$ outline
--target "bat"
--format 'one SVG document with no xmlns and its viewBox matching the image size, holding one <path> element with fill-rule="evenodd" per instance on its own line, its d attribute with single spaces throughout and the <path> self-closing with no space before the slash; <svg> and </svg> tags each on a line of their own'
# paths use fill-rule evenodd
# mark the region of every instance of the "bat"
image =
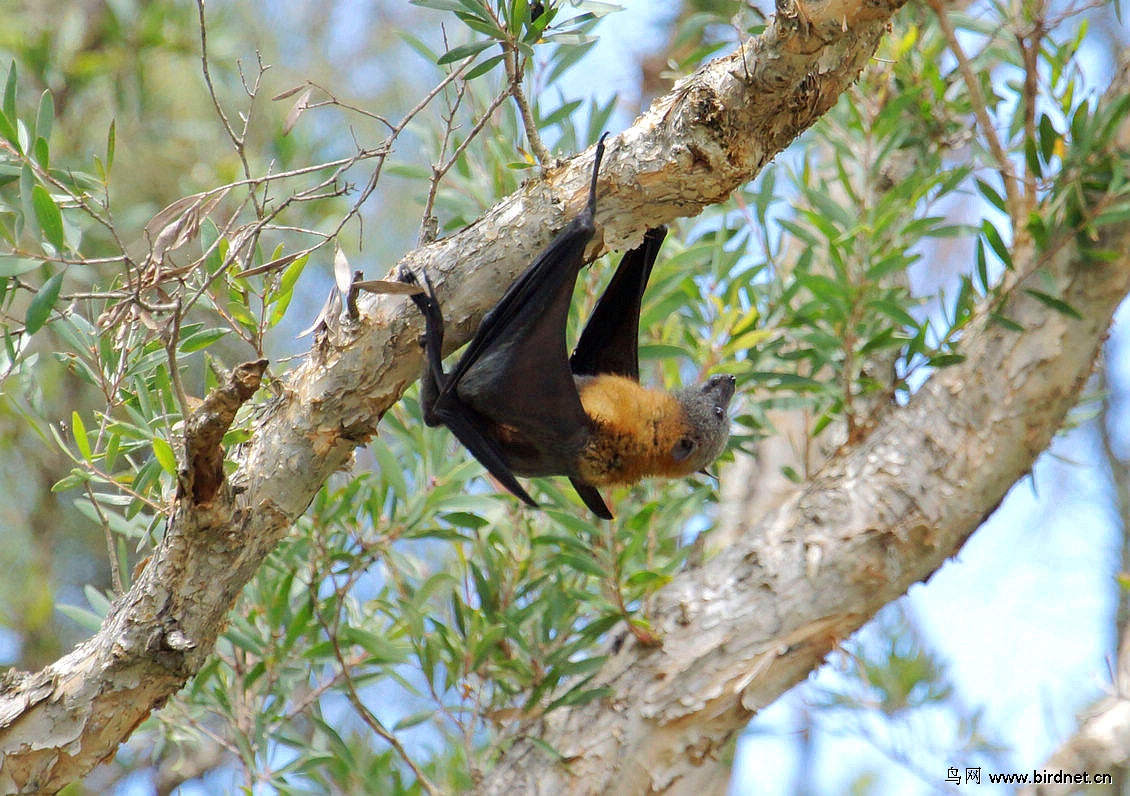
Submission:
<svg viewBox="0 0 1130 796">
<path fill-rule="evenodd" d="M 678 478 L 702 470 L 721 453 L 729 434 L 728 407 L 736 386 L 733 375 L 715 375 L 700 385 L 672 392 L 645 388 L 639 384 L 638 329 L 642 296 L 667 229 L 649 229 L 641 245 L 625 254 L 585 326 L 571 356 L 566 353 L 566 323 L 576 279 L 585 263 L 584 252 L 595 233 L 597 179 L 606 135 L 597 144 L 586 208 L 559 232 L 483 318 L 477 332 L 452 370 L 445 373 L 442 361 L 444 319 L 432 283 L 425 273 L 426 291 L 410 296 L 425 318 L 425 359 L 421 395 L 425 422 L 430 426 L 445 425 L 503 486 L 529 506 L 538 506 L 515 477 L 567 476 L 586 506 L 603 520 L 613 517 L 596 487 L 634 483 L 646 477 Z M 399 278 L 416 285 L 415 275 L 405 270 Z"/>
</svg>

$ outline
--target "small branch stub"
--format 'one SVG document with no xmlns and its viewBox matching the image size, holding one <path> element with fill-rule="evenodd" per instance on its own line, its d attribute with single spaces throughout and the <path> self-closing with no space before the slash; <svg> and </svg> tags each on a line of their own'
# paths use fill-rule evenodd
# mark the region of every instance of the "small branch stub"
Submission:
<svg viewBox="0 0 1130 796">
<path fill-rule="evenodd" d="M 210 504 L 224 481 L 222 439 L 234 421 L 237 411 L 259 388 L 263 374 L 269 363 L 266 359 L 238 364 L 230 373 L 227 383 L 213 390 L 187 419 L 185 435 L 185 455 L 186 467 L 181 473 L 177 499 L 191 493 L 193 505 Z"/>
</svg>

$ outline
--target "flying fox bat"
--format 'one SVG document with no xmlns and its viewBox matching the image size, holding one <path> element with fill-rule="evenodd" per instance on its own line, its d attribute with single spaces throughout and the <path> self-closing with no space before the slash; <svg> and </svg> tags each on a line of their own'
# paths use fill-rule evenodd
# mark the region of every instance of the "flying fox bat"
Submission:
<svg viewBox="0 0 1130 796">
<path fill-rule="evenodd" d="M 634 483 L 647 476 L 682 477 L 703 469 L 719 455 L 728 437 L 728 406 L 735 388 L 733 375 L 716 375 L 701 385 L 669 393 L 639 385 L 638 326 L 643 294 L 666 229 L 650 229 L 641 245 L 625 255 L 587 323 L 571 356 L 567 355 L 565 332 L 569 308 L 586 247 L 595 234 L 596 182 L 605 144 L 603 136 L 597 145 L 587 205 L 539 255 L 486 316 L 453 371 L 445 373 L 442 363 L 444 320 L 430 280 L 425 276 L 427 290 L 411 297 L 426 319 L 422 403 L 428 426 L 446 425 L 500 483 L 530 506 L 538 506 L 514 476 L 566 475 L 588 508 L 604 520 L 612 517 L 596 486 Z M 414 274 L 403 272 L 400 279 L 415 284 Z"/>
</svg>

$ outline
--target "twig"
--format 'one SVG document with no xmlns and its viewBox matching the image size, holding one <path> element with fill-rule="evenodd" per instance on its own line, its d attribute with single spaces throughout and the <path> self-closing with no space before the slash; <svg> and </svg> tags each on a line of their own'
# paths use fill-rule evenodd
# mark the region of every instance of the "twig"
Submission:
<svg viewBox="0 0 1130 796">
<path fill-rule="evenodd" d="M 1014 167 L 997 134 L 987 108 L 986 102 L 975 73 L 957 37 L 956 32 L 948 16 L 942 0 L 928 0 L 930 6 L 938 19 L 939 25 L 955 58 L 964 83 L 969 93 L 974 113 L 982 130 L 991 153 L 998 166 L 1006 194 L 1006 201 L 1013 227 L 1019 230 L 1022 220 L 1021 200 Z"/>
<path fill-rule="evenodd" d="M 504 62 L 509 82 L 509 93 L 514 99 L 519 111 L 531 150 L 540 165 L 546 166 L 553 160 L 552 155 L 541 140 L 531 109 L 522 88 L 523 71 L 518 51 L 510 42 L 503 43 Z"/>
<path fill-rule="evenodd" d="M 98 518 L 103 530 L 107 548 L 111 574 L 111 582 L 115 596 L 124 594 L 124 589 L 121 577 L 120 567 L 113 540 L 113 534 L 110 528 L 109 522 L 99 504 L 89 482 L 84 485 L 89 500 Z"/>
</svg>

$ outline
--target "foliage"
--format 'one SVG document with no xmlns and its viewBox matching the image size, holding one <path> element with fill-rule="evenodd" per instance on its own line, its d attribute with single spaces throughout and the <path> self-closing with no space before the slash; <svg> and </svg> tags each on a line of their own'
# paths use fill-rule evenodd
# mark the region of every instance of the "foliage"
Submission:
<svg viewBox="0 0 1130 796">
<path fill-rule="evenodd" d="M 259 54 L 239 63 L 215 57 L 193 82 L 193 123 L 211 130 L 192 149 L 219 152 L 200 176 L 152 184 L 120 164 L 144 162 L 146 142 L 114 120 L 82 125 L 98 97 L 118 108 L 148 104 L 146 63 L 119 40 L 96 53 L 130 52 L 133 80 L 107 93 L 105 62 L 85 73 L 50 37 L 12 59 L 0 103 L 0 395 L 4 411 L 62 450 L 71 463 L 53 471 L 55 490 L 105 535 L 113 576 L 107 588 L 86 588 L 87 605 L 60 609 L 91 630 L 159 535 L 175 484 L 183 417 L 234 359 L 276 353 L 309 316 L 310 267 L 361 231 L 390 180 L 407 180 L 421 199 L 401 209 L 419 218 L 419 239 L 465 226 L 550 153 L 580 149 L 614 122 L 615 103 L 568 96 L 564 74 L 588 54 L 607 4 L 414 0 L 426 25 L 446 24 L 446 38 L 403 33 L 403 51 L 429 66 L 426 101 L 401 107 L 343 100 L 350 90 L 300 77 L 282 86 Z M 506 744 L 549 711 L 610 696 L 591 679 L 611 644 L 628 632 L 656 642 L 647 618 L 651 594 L 710 549 L 714 486 L 707 480 L 620 490 L 615 522 L 596 526 L 555 480 L 535 482 L 543 512 L 528 512 L 484 482 L 481 469 L 446 434 L 425 429 L 412 391 L 387 417 L 354 473 L 334 479 L 244 592 L 210 664 L 143 730 L 154 743 L 123 752 L 125 764 L 175 770 L 210 745 L 241 785 L 287 792 L 460 792 Z M 983 305 L 1008 327 L 1002 287 L 1021 245 L 1052 254 L 1077 241 L 1096 262 L 1111 256 L 1092 245 L 1098 229 L 1127 221 L 1125 165 L 1101 154 L 1130 100 L 1103 105 L 1086 93 L 1077 63 L 1086 23 L 1053 27 L 995 6 L 996 21 L 957 16 L 957 28 L 980 48 L 956 70 L 943 54 L 959 51 L 953 34 L 922 9 L 909 9 L 860 83 L 783 162 L 682 230 L 657 267 L 642 315 L 644 367 L 657 382 L 687 382 L 710 370 L 735 372 L 743 393 L 731 448 L 751 450 L 781 410 L 803 414 L 809 435 L 855 439 L 887 404 L 906 401 L 929 372 L 960 360 L 962 335 Z M 893 648 L 861 669 L 891 714 L 945 699 L 945 687 L 914 688 L 937 674 L 910 651 Z M 736 7 L 726 3 L 687 16 L 672 38 L 685 44 L 682 70 L 728 43 Z M 199 45 L 157 24 L 155 5 L 103 21 L 111 32 L 132 27 L 147 47 L 185 68 Z M 938 290 L 916 288 L 950 244 L 963 247 L 971 266 L 935 278 Z M 577 315 L 587 312 L 610 268 L 594 265 L 578 288 Z M 1027 288 L 1054 312 L 1074 313 L 1038 275 Z M 233 446 L 252 433 L 246 417 L 225 440 Z M 1005 23 L 1036 25 L 1027 37 L 1009 36 Z M 418 143 L 421 157 L 399 156 L 397 145 Z M 954 221 L 955 210 L 975 202 L 983 208 Z M 993 124 L 971 133 L 969 119 L 984 116 Z M 339 151 L 347 122 L 356 148 Z M 219 51 L 238 50 L 229 29 Z"/>
</svg>

